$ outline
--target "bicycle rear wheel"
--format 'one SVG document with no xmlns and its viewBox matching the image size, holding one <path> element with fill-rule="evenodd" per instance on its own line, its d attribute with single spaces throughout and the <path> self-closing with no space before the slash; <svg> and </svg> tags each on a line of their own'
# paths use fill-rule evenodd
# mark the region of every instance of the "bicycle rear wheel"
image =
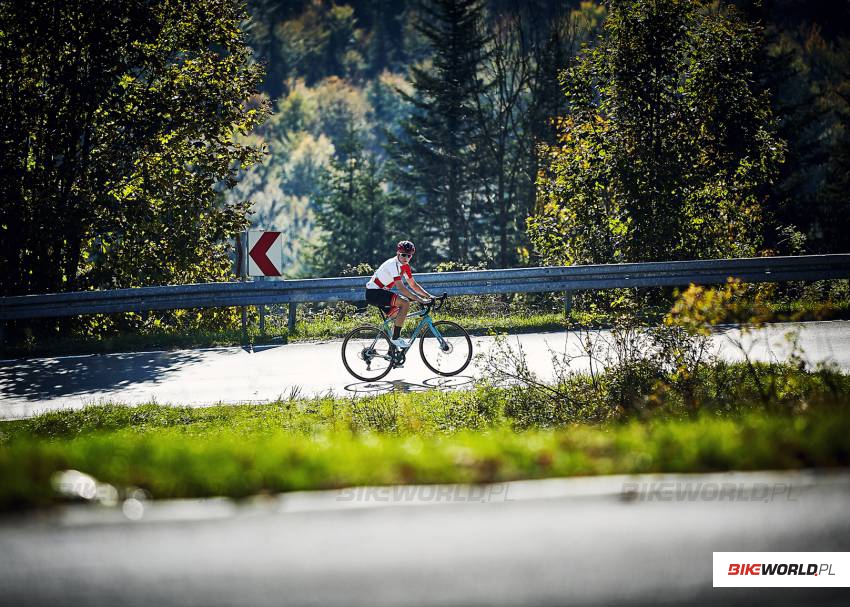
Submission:
<svg viewBox="0 0 850 607">
<path fill-rule="evenodd" d="M 342 344 L 342 358 L 345 367 L 350 374 L 363 381 L 376 381 L 387 375 L 392 369 L 390 351 L 391 345 L 386 334 L 377 327 L 364 325 L 356 328 L 347 334 Z"/>
<path fill-rule="evenodd" d="M 456 375 L 465 369 L 471 361 L 472 353 L 472 345 L 470 337 L 466 330 L 456 323 L 449 321 L 437 321 L 432 324 L 439 334 L 439 338 L 430 327 L 420 338 L 420 354 L 425 365 L 432 371 L 440 375 L 447 376 Z"/>
</svg>

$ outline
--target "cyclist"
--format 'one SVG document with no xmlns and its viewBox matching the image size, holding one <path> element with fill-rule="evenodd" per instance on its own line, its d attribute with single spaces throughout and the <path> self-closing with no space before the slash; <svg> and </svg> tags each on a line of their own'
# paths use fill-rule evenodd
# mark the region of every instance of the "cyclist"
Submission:
<svg viewBox="0 0 850 607">
<path fill-rule="evenodd" d="M 396 348 L 403 349 L 408 347 L 409 343 L 400 337 L 400 332 L 408 312 L 411 300 L 424 304 L 433 299 L 432 295 L 419 285 L 413 278 L 409 263 L 415 252 L 415 245 L 410 240 L 403 240 L 397 243 L 397 255 L 383 262 L 370 279 L 366 286 L 366 302 L 384 309 L 391 319 L 395 314 L 393 333 L 391 342 Z M 392 293 L 393 288 L 397 289 L 398 293 Z"/>
</svg>

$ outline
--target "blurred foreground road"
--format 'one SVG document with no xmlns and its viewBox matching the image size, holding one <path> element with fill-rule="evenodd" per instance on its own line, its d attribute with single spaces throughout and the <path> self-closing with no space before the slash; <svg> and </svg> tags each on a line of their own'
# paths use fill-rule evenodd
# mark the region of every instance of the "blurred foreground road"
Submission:
<svg viewBox="0 0 850 607">
<path fill-rule="evenodd" d="M 671 604 L 729 605 L 847 605 L 848 589 L 778 589 L 712 588 L 712 551 L 850 551 L 850 471 L 810 473 L 745 473 L 568 479 L 513 483 L 500 486 L 483 502 L 435 502 L 430 488 L 413 501 L 341 501 L 342 492 L 295 494 L 237 505 L 223 499 L 147 504 L 139 521 L 128 521 L 119 508 L 73 506 L 50 513 L 0 516 L 0 605 L 139 605 L 648 605 Z M 671 497 L 686 483 L 706 487 L 693 501 Z M 709 485 L 738 487 L 738 499 L 719 501 Z M 770 487 L 766 499 L 742 501 L 757 486 Z M 669 493 L 654 493 L 649 482 L 671 482 Z M 640 489 L 625 500 L 622 488 L 627 481 Z"/>
<path fill-rule="evenodd" d="M 86 404 L 113 401 L 135 404 L 152 401 L 197 406 L 225 403 L 268 402 L 295 394 L 311 396 L 333 393 L 340 395 L 360 395 L 393 390 L 414 391 L 432 388 L 453 389 L 469 386 L 482 372 L 474 363 L 459 376 L 447 379 L 436 376 L 425 367 L 417 352 L 411 352 L 403 369 L 394 370 L 382 382 L 366 383 L 357 381 L 347 373 L 342 364 L 340 354 L 341 340 L 326 342 L 260 346 L 252 350 L 237 347 L 5 360 L 0 361 L 0 419 L 24 418 L 43 411 L 67 408 L 80 408 Z M 784 360 L 790 350 L 785 335 L 796 325 L 776 324 L 742 337 L 736 328 L 719 331 L 713 338 L 713 346 L 725 360 L 740 360 L 744 354 L 735 343 L 740 341 L 753 360 Z M 846 371 L 850 370 L 850 321 L 832 321 L 800 324 L 800 346 L 808 363 L 833 362 Z M 552 373 L 551 349 L 577 356 L 569 365 L 572 370 L 588 369 L 588 357 L 580 357 L 579 335 L 571 332 L 549 332 L 511 336 L 508 341 L 515 346 L 520 343 L 528 358 L 529 367 L 545 378 Z M 487 353 L 495 341 L 489 337 L 473 337 L 474 354 Z M 605 331 L 595 331 L 594 335 L 602 339 L 611 336 Z"/>
</svg>

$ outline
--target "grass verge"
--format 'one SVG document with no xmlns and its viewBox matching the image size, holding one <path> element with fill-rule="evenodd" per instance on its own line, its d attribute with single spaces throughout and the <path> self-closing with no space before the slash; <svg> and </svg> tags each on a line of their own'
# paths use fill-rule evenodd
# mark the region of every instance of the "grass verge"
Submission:
<svg viewBox="0 0 850 607">
<path fill-rule="evenodd" d="M 558 476 L 658 472 L 684 472 L 850 466 L 850 409 L 846 404 L 846 389 L 838 404 L 771 409 L 705 409 L 695 416 L 677 416 L 665 411 L 650 417 L 632 417 L 599 425 L 556 420 L 544 406 L 533 420 L 526 406 L 518 411 L 512 390 L 482 388 L 468 392 L 446 393 L 391 394 L 359 400 L 320 399 L 283 401 L 272 404 L 201 408 L 109 405 L 43 415 L 27 420 L 0 423 L 0 510 L 51 504 L 57 499 L 50 480 L 57 471 L 76 468 L 118 488 L 140 487 L 156 498 L 222 496 L 241 497 L 263 492 L 332 488 L 363 484 L 428 483 L 477 483 Z"/>
</svg>

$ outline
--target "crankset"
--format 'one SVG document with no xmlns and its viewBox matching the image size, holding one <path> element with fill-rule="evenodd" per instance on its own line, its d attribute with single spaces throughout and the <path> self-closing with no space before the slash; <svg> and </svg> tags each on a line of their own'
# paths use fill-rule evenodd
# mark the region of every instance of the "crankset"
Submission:
<svg viewBox="0 0 850 607">
<path fill-rule="evenodd" d="M 392 353 L 392 362 L 393 366 L 400 366 L 404 365 L 406 358 L 406 351 L 397 349 Z"/>
</svg>

